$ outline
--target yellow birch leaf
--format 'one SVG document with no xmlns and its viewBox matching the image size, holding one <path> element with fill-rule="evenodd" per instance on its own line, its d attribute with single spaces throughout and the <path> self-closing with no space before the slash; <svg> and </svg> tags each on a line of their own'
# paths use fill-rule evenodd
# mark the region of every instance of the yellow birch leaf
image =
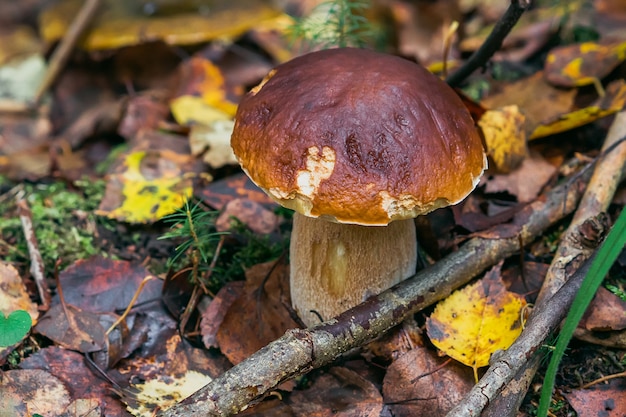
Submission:
<svg viewBox="0 0 626 417">
<path fill-rule="evenodd" d="M 526 132 L 524 127 L 526 119 L 519 109 L 518 105 L 511 105 L 500 108 L 502 109 L 489 110 L 484 113 L 478 122 L 484 137 L 488 154 L 498 171 L 502 173 L 508 173 L 520 166 L 527 154 Z"/>
<path fill-rule="evenodd" d="M 167 150 L 160 151 L 136 151 L 125 156 L 121 171 L 110 175 L 108 179 L 105 195 L 96 214 L 131 223 L 145 223 L 158 220 L 182 207 L 185 200 L 190 198 L 192 194 L 192 180 L 185 175 L 183 167 L 193 159 L 190 155 L 183 155 Z"/>
<path fill-rule="evenodd" d="M 428 336 L 437 348 L 454 359 L 473 368 L 477 380 L 477 369 L 488 365 L 491 355 L 498 350 L 506 350 L 521 333 L 520 312 L 525 303 L 524 297 L 506 290 L 500 276 L 500 264 L 488 272 L 483 279 L 454 293 L 438 304 L 426 324 Z"/>
</svg>

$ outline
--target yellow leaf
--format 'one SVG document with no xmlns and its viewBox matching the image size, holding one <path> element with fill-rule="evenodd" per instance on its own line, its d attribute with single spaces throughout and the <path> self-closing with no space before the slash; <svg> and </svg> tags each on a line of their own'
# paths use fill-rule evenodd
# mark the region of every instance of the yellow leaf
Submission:
<svg viewBox="0 0 626 417">
<path fill-rule="evenodd" d="M 462 363 L 473 368 L 477 380 L 477 369 L 488 365 L 490 357 L 495 351 L 507 349 L 521 333 L 520 312 L 525 303 L 524 298 L 506 290 L 500 277 L 500 265 L 488 272 L 483 279 L 454 293 L 438 305 L 426 323 L 428 335 L 434 345 L 449 356 Z"/>
<path fill-rule="evenodd" d="M 235 2 L 229 0 L 181 2 L 172 1 L 164 2 L 141 2 L 117 0 L 105 0 L 89 29 L 79 41 L 79 46 L 90 51 L 117 48 L 160 40 L 171 45 L 187 45 L 198 44 L 219 38 L 237 37 L 264 20 L 273 18 L 281 12 L 263 0 L 242 0 Z M 56 2 L 40 15 L 40 25 L 41 36 L 48 45 L 62 38 L 83 4 L 83 0 L 65 0 Z M 154 10 L 147 10 L 147 6 L 153 6 Z"/>
<path fill-rule="evenodd" d="M 170 103 L 170 109 L 177 122 L 182 125 L 189 125 L 197 123 L 208 125 L 212 124 L 213 122 L 229 120 L 232 119 L 230 115 L 206 103 L 202 97 L 197 97 L 186 95 L 172 100 Z"/>
<path fill-rule="evenodd" d="M 606 94 L 593 104 L 585 108 L 572 111 L 561 115 L 551 120 L 547 120 L 537 126 L 531 135 L 529 139 L 535 139 L 551 135 L 576 128 L 613 114 L 621 110 L 626 103 L 626 83 L 622 80 L 617 80 L 609 85 L 606 90 Z"/>
<path fill-rule="evenodd" d="M 183 205 L 185 200 L 192 196 L 192 180 L 184 175 L 183 166 L 191 161 L 191 155 L 181 155 L 169 150 L 161 151 L 139 151 L 128 154 L 124 157 L 123 171 L 111 175 L 108 181 L 105 196 L 96 213 L 115 219 L 133 223 L 144 223 L 157 220 L 172 213 Z"/>
<path fill-rule="evenodd" d="M 525 121 L 525 117 L 520 111 L 517 105 L 511 105 L 499 109 L 486 111 L 482 116 L 478 122 L 484 136 L 488 154 L 498 171 L 502 173 L 508 173 L 520 166 L 527 154 L 526 133 L 524 127 Z"/>
</svg>

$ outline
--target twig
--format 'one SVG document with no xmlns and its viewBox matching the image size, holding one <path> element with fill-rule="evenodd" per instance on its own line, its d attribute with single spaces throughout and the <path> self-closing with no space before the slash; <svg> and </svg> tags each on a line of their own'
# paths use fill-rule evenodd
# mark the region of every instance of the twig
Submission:
<svg viewBox="0 0 626 417">
<path fill-rule="evenodd" d="M 446 82 L 453 87 L 457 86 L 477 69 L 485 65 L 487 62 L 501 46 L 504 39 L 519 20 L 523 13 L 531 4 L 531 0 L 511 0 L 509 7 L 495 25 L 492 31 L 486 40 L 458 70 L 446 78 Z"/>
<path fill-rule="evenodd" d="M 100 5 L 101 0 L 86 0 L 70 26 L 68 30 L 51 57 L 45 76 L 37 91 L 33 99 L 35 106 L 38 105 L 43 96 L 55 81 L 68 59 L 73 48 L 80 37 L 91 22 Z"/>
<path fill-rule="evenodd" d="M 579 206 L 569 227 L 562 235 L 561 241 L 547 274 L 537 301 L 532 317 L 542 314 L 554 315 L 554 319 L 558 318 L 557 325 L 563 317 L 561 313 L 568 310 L 560 310 L 553 304 L 553 297 L 569 278 L 570 271 L 578 269 L 593 253 L 594 247 L 580 244 L 587 236 L 581 235 L 579 227 L 587 221 L 594 219 L 607 209 L 622 175 L 626 160 L 626 143 L 624 139 L 626 132 L 626 111 L 617 114 L 603 146 L 602 154 L 595 163 L 595 170 Z M 479 415 L 488 404 L 490 409 L 485 414 L 501 417 L 514 416 L 540 363 L 537 357 L 533 357 L 529 352 L 534 352 L 533 348 L 544 343 L 548 334 L 531 333 L 539 340 L 517 339 L 527 344 L 527 353 L 525 362 L 515 367 L 510 364 L 505 368 L 500 367 L 492 372 L 491 368 L 457 407 L 449 413 L 447 417 L 473 415 Z M 507 383 L 516 388 L 503 394 L 501 391 Z M 529 323 L 522 335 L 528 331 Z M 585 235 L 589 232 L 582 230 Z"/>
<path fill-rule="evenodd" d="M 16 200 L 17 211 L 21 222 L 30 258 L 30 271 L 31 275 L 35 281 L 42 304 L 41 309 L 46 310 L 49 308 L 51 297 L 45 275 L 45 270 L 43 260 L 38 247 L 37 238 L 34 232 L 32 221 L 32 213 L 28 205 L 27 201 L 17 195 Z"/>
<path fill-rule="evenodd" d="M 227 416 L 239 412 L 282 382 L 327 364 L 349 350 L 363 345 L 427 306 L 446 297 L 453 291 L 495 263 L 510 256 L 519 250 L 518 235 L 508 238 L 496 239 L 474 238 L 468 241 L 457 251 L 405 281 L 351 309 L 337 317 L 312 328 L 290 330 L 282 337 L 266 346 L 243 361 L 179 404 L 158 414 L 163 417 L 198 415 L 211 416 Z M 540 235 L 552 224 L 573 211 L 592 172 L 583 175 L 546 193 L 517 213 L 512 223 L 519 227 L 519 236 L 524 243 L 530 242 Z"/>
</svg>

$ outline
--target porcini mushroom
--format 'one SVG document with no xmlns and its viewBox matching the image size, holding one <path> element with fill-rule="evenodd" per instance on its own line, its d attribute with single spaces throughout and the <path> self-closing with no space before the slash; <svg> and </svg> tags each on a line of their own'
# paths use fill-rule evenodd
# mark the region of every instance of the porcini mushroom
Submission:
<svg viewBox="0 0 626 417">
<path fill-rule="evenodd" d="M 305 324 L 311 325 L 330 318 L 401 281 L 415 272 L 417 252 L 414 217 L 460 201 L 474 189 L 487 164 L 481 141 L 469 112 L 452 89 L 422 67 L 405 59 L 362 49 L 342 48 L 310 53 L 278 66 L 242 99 L 230 143 L 243 169 L 253 181 L 278 203 L 295 210 L 290 250 L 291 295 L 294 308 Z"/>
</svg>

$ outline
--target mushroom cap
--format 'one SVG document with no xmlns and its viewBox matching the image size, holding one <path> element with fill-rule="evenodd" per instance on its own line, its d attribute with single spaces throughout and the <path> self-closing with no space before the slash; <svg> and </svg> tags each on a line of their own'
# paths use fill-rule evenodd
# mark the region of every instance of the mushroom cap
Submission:
<svg viewBox="0 0 626 417">
<path fill-rule="evenodd" d="M 341 48 L 309 53 L 278 66 L 256 87 L 243 98 L 238 108 L 231 145 L 243 169 L 256 184 L 279 203 L 309 217 L 321 217 L 335 222 L 365 225 L 385 225 L 394 220 L 411 218 L 460 201 L 474 189 L 487 165 L 482 143 L 469 112 L 455 92 L 446 84 L 421 66 L 399 57 L 361 49 Z"/>
</svg>

